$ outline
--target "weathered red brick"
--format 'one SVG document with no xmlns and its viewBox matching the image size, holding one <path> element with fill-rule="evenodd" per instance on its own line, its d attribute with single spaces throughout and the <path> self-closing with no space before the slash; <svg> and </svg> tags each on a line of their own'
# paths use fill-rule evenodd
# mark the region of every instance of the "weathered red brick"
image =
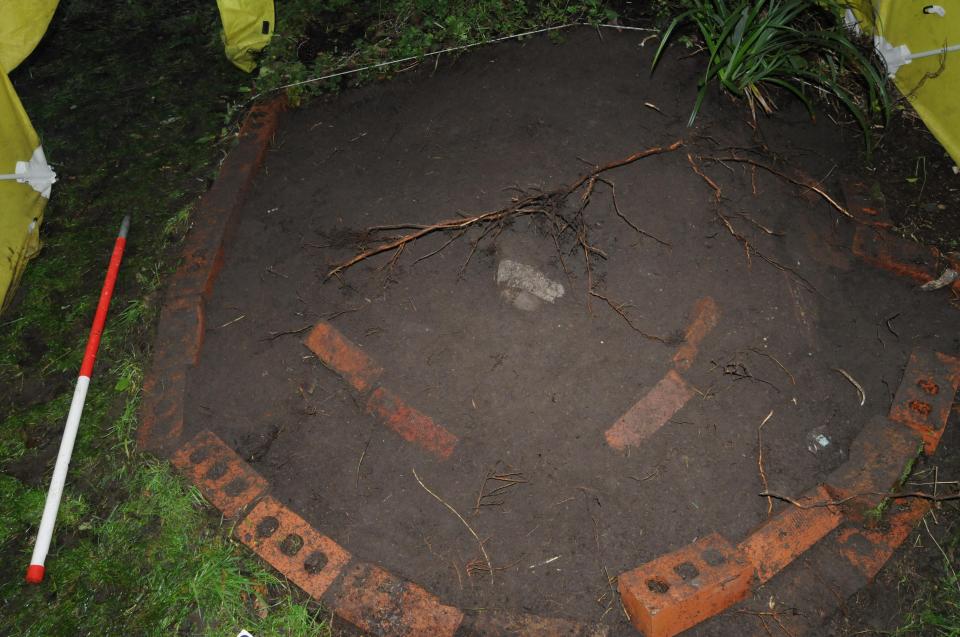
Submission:
<svg viewBox="0 0 960 637">
<path fill-rule="evenodd" d="M 414 636 L 453 637 L 461 623 L 464 615 L 459 609 L 442 604 L 437 598 L 415 584 L 401 579 L 377 566 L 364 563 L 356 563 L 347 569 L 337 590 L 328 595 L 326 599 L 337 615 L 365 631 L 385 637 L 410 637 Z"/>
<path fill-rule="evenodd" d="M 622 450 L 629 446 L 637 446 L 658 430 L 677 413 L 695 393 L 692 389 L 675 370 L 670 370 L 646 395 L 629 409 L 605 434 L 608 444 L 615 449 Z"/>
<path fill-rule="evenodd" d="M 431 418 L 411 407 L 385 387 L 379 387 L 371 393 L 366 407 L 367 411 L 383 424 L 406 440 L 415 444 L 443 459 L 450 458 L 458 442 L 458 438 Z"/>
<path fill-rule="evenodd" d="M 357 391 L 363 393 L 369 390 L 381 376 L 383 370 L 377 365 L 359 348 L 327 322 L 320 322 L 313 329 L 306 340 L 307 347 L 316 354 L 322 363 L 340 376 Z"/>
<path fill-rule="evenodd" d="M 685 371 L 689 370 L 698 352 L 702 341 L 716 326 L 719 319 L 719 309 L 713 298 L 706 297 L 701 299 L 695 304 L 690 322 L 685 331 L 683 344 L 679 347 L 673 359 L 675 368 L 680 371 Z"/>
<path fill-rule="evenodd" d="M 717 534 L 713 534 L 619 576 L 618 581 L 621 598 L 634 626 L 648 637 L 671 637 L 722 611 L 749 595 L 753 566 L 748 559 Z"/>
<path fill-rule="evenodd" d="M 494 610 L 486 610 L 478 612 L 466 614 L 463 622 L 457 633 L 457 637 L 607 637 L 610 631 L 608 627 L 603 625 L 584 623 L 573 620 Z"/>
<path fill-rule="evenodd" d="M 849 561 L 851 565 L 864 575 L 868 580 L 872 580 L 897 549 L 906 539 L 930 508 L 930 503 L 924 500 L 900 500 L 891 507 L 881 524 L 875 528 L 869 529 L 856 526 L 852 526 L 842 529 L 837 540 L 841 555 Z"/>
<path fill-rule="evenodd" d="M 816 506 L 812 508 L 802 508 L 791 505 L 764 523 L 739 544 L 738 548 L 756 567 L 756 576 L 760 582 L 766 582 L 825 536 L 840 524 L 842 517 L 838 509 L 832 506 Z M 807 496 L 797 501 L 805 504 L 830 502 L 833 498 L 824 488 L 818 487 Z"/>
<path fill-rule="evenodd" d="M 338 544 L 318 531 L 298 515 L 275 499 L 267 496 L 258 503 L 235 529 L 236 537 L 287 578 L 315 599 L 320 600 L 351 559 L 351 555 Z"/>
<path fill-rule="evenodd" d="M 923 439 L 926 453 L 931 455 L 938 445 L 949 417 L 949 413 L 960 382 L 960 359 L 923 349 L 915 349 L 911 354 L 901 383 L 893 401 L 890 412 L 890 419 L 906 425 L 917 432 Z"/>
<path fill-rule="evenodd" d="M 171 461 L 225 517 L 233 518 L 265 492 L 269 486 L 266 480 L 255 471 L 218 437 L 210 431 L 202 431 L 172 455 Z"/>
</svg>

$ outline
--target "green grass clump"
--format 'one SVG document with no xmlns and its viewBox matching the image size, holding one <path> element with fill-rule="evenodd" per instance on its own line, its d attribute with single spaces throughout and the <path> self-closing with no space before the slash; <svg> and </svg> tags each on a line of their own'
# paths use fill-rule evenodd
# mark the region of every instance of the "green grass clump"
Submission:
<svg viewBox="0 0 960 637">
<path fill-rule="evenodd" d="M 814 95 L 820 95 L 836 99 L 850 111 L 863 131 L 869 151 L 873 144 L 872 126 L 876 118 L 886 122 L 890 111 L 884 76 L 839 22 L 840 6 L 831 0 L 682 0 L 684 10 L 676 16 L 664 32 L 654 60 L 655 65 L 678 26 L 691 21 L 697 29 L 708 54 L 707 66 L 688 123 L 693 125 L 709 86 L 716 82 L 725 90 L 746 100 L 754 117 L 758 108 L 767 114 L 775 110 L 770 88 L 781 89 L 801 100 L 812 115 Z"/>
</svg>

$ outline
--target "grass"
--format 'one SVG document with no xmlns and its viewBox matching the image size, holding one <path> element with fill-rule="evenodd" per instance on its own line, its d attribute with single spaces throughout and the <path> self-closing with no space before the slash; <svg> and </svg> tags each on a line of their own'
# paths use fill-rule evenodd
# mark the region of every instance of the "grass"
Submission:
<svg viewBox="0 0 960 637">
<path fill-rule="evenodd" d="M 43 252 L 29 265 L 15 304 L 0 321 L 0 559 L 0 635 L 101 635 L 236 634 L 243 627 L 258 635 L 322 635 L 330 631 L 321 612 L 240 546 L 195 489 L 176 476 L 167 464 L 139 453 L 133 442 L 144 369 L 164 282 L 187 226 L 196 196 L 207 188 L 232 137 L 232 110 L 249 78 L 232 68 L 221 52 L 216 4 L 63 1 L 40 49 L 11 76 L 60 177 L 46 214 Z M 48 565 L 48 580 L 40 587 L 26 587 L 22 581 L 90 322 L 117 227 L 124 212 L 134 215 L 130 238 L 80 430 Z"/>
<path fill-rule="evenodd" d="M 163 288 L 199 194 L 206 190 L 233 138 L 235 122 L 250 94 L 316 75 L 551 24 L 611 19 L 611 11 L 601 0 L 526 2 L 515 0 L 400 0 L 354 3 L 337 0 L 291 0 L 278 4 L 278 32 L 254 81 L 232 68 L 222 54 L 215 3 L 62 0 L 47 37 L 32 57 L 12 77 L 59 176 L 43 228 L 44 250 L 27 269 L 16 304 L 0 320 L 0 564 L 0 635 L 233 635 L 243 627 L 258 635 L 322 635 L 331 633 L 322 610 L 279 578 L 230 538 L 230 530 L 194 489 L 162 462 L 138 452 L 133 442 L 143 377 Z M 117 226 L 124 213 L 132 213 L 134 223 L 74 455 L 44 586 L 27 588 L 22 581 L 86 336 Z M 906 624 L 957 635 L 960 598 L 946 580 L 920 597 Z M 349 85 L 342 80 L 294 89 L 293 101 Z M 370 71 L 349 81 L 362 82 L 384 76 Z M 944 547 L 952 555 L 958 540 Z"/>
<path fill-rule="evenodd" d="M 389 0 L 378 2 L 350 2 L 346 0 L 288 0 L 278 15 L 274 38 L 262 59 L 255 89 L 259 92 L 344 70 L 353 69 L 394 59 L 421 55 L 449 47 L 466 44 L 543 27 L 582 21 L 594 23 L 615 19 L 617 15 L 604 0 L 545 0 L 534 3 L 523 0 Z M 400 70 L 396 66 L 359 73 L 348 78 L 341 78 L 291 87 L 287 94 L 294 105 L 313 95 L 339 90 L 346 86 L 388 76 Z"/>
<path fill-rule="evenodd" d="M 688 21 L 696 26 L 707 52 L 707 66 L 688 123 L 692 127 L 708 89 L 714 82 L 733 95 L 745 99 L 755 119 L 758 108 L 768 114 L 775 109 L 770 89 L 778 89 L 801 100 L 813 116 L 815 95 L 836 99 L 848 109 L 862 129 L 869 153 L 874 143 L 872 125 L 877 118 L 884 122 L 889 118 L 890 107 L 883 74 L 851 38 L 838 19 L 843 7 L 831 0 L 683 0 L 684 10 L 677 15 L 664 32 L 654 60 L 655 65 L 677 27 Z"/>
</svg>

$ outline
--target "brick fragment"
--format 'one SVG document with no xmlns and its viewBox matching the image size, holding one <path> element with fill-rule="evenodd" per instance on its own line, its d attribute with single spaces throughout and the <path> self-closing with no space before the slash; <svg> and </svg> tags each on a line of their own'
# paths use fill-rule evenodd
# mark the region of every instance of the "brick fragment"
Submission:
<svg viewBox="0 0 960 637">
<path fill-rule="evenodd" d="M 383 370 L 377 365 L 359 348 L 328 323 L 320 322 L 314 328 L 306 340 L 307 347 L 316 354 L 322 363 L 339 375 L 358 392 L 365 393 L 377 382 Z"/>
<path fill-rule="evenodd" d="M 337 590 L 327 595 L 327 600 L 338 616 L 367 632 L 384 637 L 428 636 L 433 637 L 453 637 L 462 621 L 463 613 L 457 608 L 441 604 L 437 598 L 415 584 L 401 579 L 374 565 L 363 563 L 356 563 L 347 569 Z"/>
<path fill-rule="evenodd" d="M 458 438 L 428 416 L 411 407 L 387 388 L 379 387 L 371 393 L 366 407 L 367 411 L 387 427 L 398 434 L 407 441 L 415 444 L 443 459 L 450 458 L 458 442 Z"/>
<path fill-rule="evenodd" d="M 618 581 L 621 598 L 634 626 L 648 637 L 671 637 L 722 611 L 749 595 L 753 567 L 749 560 L 718 534 L 713 534 L 619 576 Z"/>
<path fill-rule="evenodd" d="M 184 400 L 186 388 L 186 367 L 176 361 L 172 363 L 159 353 L 151 363 L 142 388 L 142 401 L 140 407 L 140 424 L 137 431 L 138 447 L 156 452 L 168 453 L 174 449 L 179 442 L 184 423 Z"/>
<path fill-rule="evenodd" d="M 933 453 L 938 445 L 949 417 L 949 413 L 960 382 L 960 359 L 923 349 L 915 349 L 911 354 L 901 383 L 894 398 L 889 415 L 890 419 L 906 425 L 915 431 L 923 438 L 925 451 L 928 455 Z"/>
<path fill-rule="evenodd" d="M 874 225 L 859 225 L 854 234 L 852 249 L 854 254 L 873 266 L 910 279 L 918 283 L 926 283 L 937 276 L 934 272 L 934 266 L 937 260 L 937 252 L 931 248 L 898 237 Z"/>
<path fill-rule="evenodd" d="M 236 537 L 287 578 L 318 601 L 340 574 L 352 557 L 348 552 L 328 537 L 320 533 L 298 515 L 275 499 L 268 496 L 261 500 L 235 529 Z"/>
<path fill-rule="evenodd" d="M 907 538 L 922 518 L 930 509 L 930 502 L 915 498 L 914 500 L 902 500 L 892 505 L 880 525 L 872 529 L 855 526 L 846 527 L 840 531 L 837 540 L 841 555 L 868 580 L 872 580 L 897 549 Z"/>
<path fill-rule="evenodd" d="M 749 558 L 756 568 L 756 576 L 760 582 L 766 582 L 815 544 L 841 523 L 842 517 L 838 509 L 831 506 L 817 506 L 813 508 L 802 508 L 791 505 L 764 523 L 738 545 L 738 549 Z M 831 494 L 824 488 L 818 487 L 806 496 L 798 501 L 802 503 L 820 503 L 832 501 Z"/>
<path fill-rule="evenodd" d="M 629 409 L 605 434 L 608 444 L 615 449 L 622 450 L 629 446 L 637 446 L 658 430 L 678 412 L 694 394 L 693 390 L 675 370 L 670 370 L 646 395 Z"/>
<path fill-rule="evenodd" d="M 165 302 L 160 314 L 154 346 L 154 358 L 172 364 L 195 366 L 198 362 L 205 334 L 205 315 L 202 299 L 198 296 L 189 296 L 169 299 Z"/>
<path fill-rule="evenodd" d="M 826 478 L 826 487 L 835 500 L 844 499 L 856 494 L 862 494 L 841 505 L 841 509 L 847 517 L 860 519 L 867 510 L 877 506 L 887 492 L 897 484 L 905 469 L 918 453 L 921 440 L 918 434 L 881 415 L 867 422 L 851 443 L 847 460 Z"/>
<path fill-rule="evenodd" d="M 603 625 L 583 623 L 567 619 L 547 617 L 503 611 L 484 611 L 474 614 L 467 614 L 457 633 L 457 637 L 607 637 L 610 632 L 609 627 Z"/>
<path fill-rule="evenodd" d="M 713 298 L 706 297 L 699 300 L 694 306 L 691 320 L 685 331 L 683 344 L 679 347 L 673 359 L 675 368 L 680 371 L 685 371 L 689 370 L 698 352 L 702 340 L 716 327 L 719 317 L 719 309 Z"/>
<path fill-rule="evenodd" d="M 265 492 L 268 487 L 267 481 L 254 470 L 229 447 L 213 433 L 205 430 L 200 433 L 174 453 L 171 459 L 172 464 L 192 482 L 210 502 L 228 518 L 236 517 L 241 511 Z"/>
</svg>

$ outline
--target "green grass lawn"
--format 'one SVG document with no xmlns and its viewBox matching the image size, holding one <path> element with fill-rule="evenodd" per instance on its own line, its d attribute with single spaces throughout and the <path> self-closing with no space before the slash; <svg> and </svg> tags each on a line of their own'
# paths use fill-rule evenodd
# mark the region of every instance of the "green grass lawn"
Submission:
<svg viewBox="0 0 960 637">
<path fill-rule="evenodd" d="M 610 10 L 599 0 L 545 2 L 410 0 L 352 3 L 341 0 L 291 0 L 278 3 L 278 32 L 259 72 L 250 77 L 233 68 L 223 55 L 215 2 L 163 2 L 62 0 L 45 40 L 11 76 L 58 175 L 42 231 L 44 251 L 29 265 L 15 304 L 0 319 L 0 577 L 0 635 L 235 635 L 242 627 L 257 635 L 329 635 L 326 611 L 277 576 L 229 536 L 231 530 L 197 492 L 162 462 L 137 451 L 133 442 L 142 382 L 165 280 L 172 271 L 198 196 L 210 186 L 250 94 L 346 67 L 410 55 L 549 24 L 610 18 Z M 116 231 L 124 214 L 134 216 L 129 242 L 86 407 L 43 585 L 27 588 L 23 580 L 86 337 Z M 918 634 L 958 634 L 958 594 L 931 587 L 918 601 L 905 629 Z M 291 93 L 294 101 L 376 77 L 370 72 L 355 79 L 300 87 Z M 944 581 L 943 590 L 955 591 L 956 581 Z M 305 56 L 304 44 L 319 48 Z"/>
</svg>

